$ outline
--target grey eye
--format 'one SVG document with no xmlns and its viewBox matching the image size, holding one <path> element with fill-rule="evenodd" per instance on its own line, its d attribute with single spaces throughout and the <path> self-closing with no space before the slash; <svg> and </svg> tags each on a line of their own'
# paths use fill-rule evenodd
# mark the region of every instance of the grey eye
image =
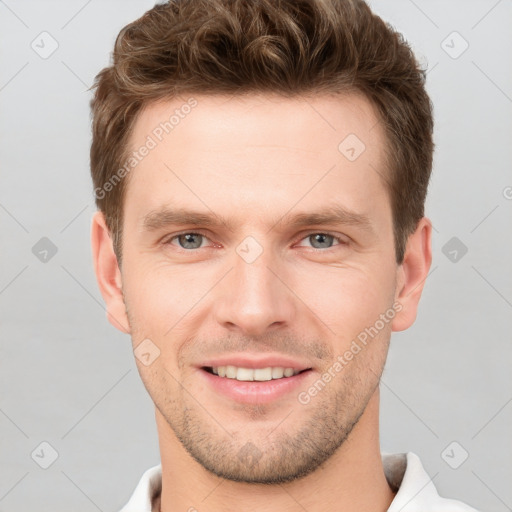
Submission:
<svg viewBox="0 0 512 512">
<path fill-rule="evenodd" d="M 320 233 L 311 235 L 308 237 L 310 241 L 312 246 L 319 249 L 325 248 L 329 248 L 333 245 L 334 237 L 331 235 Z M 319 244 L 317 245 L 314 244 Z"/>
<path fill-rule="evenodd" d="M 203 235 L 196 233 L 188 233 L 177 236 L 178 241 L 180 246 L 185 249 L 196 249 L 201 247 L 203 239 Z"/>
</svg>

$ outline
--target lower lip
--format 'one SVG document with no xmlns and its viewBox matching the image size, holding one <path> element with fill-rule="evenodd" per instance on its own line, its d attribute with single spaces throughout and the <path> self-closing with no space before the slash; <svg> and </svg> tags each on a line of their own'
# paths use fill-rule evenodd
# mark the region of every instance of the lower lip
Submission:
<svg viewBox="0 0 512 512">
<path fill-rule="evenodd" d="M 241 381 L 224 377 L 220 377 L 205 370 L 201 369 L 199 373 L 205 378 L 208 383 L 215 391 L 224 395 L 237 402 L 251 404 L 265 404 L 270 403 L 294 391 L 301 387 L 310 374 L 311 370 L 304 371 L 294 376 L 267 381 Z"/>
</svg>

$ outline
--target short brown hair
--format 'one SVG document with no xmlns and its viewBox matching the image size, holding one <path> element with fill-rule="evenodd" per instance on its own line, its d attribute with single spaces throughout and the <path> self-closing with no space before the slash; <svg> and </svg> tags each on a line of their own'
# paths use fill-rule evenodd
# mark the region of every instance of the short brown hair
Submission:
<svg viewBox="0 0 512 512">
<path fill-rule="evenodd" d="M 90 157 L 97 206 L 105 215 L 117 257 L 121 262 L 122 242 L 123 201 L 126 179 L 116 176 L 129 154 L 129 138 L 138 115 L 145 106 L 157 100 L 170 99 L 181 94 L 217 94 L 274 93 L 289 97 L 305 94 L 331 94 L 357 92 L 364 94 L 376 108 L 387 138 L 387 165 L 385 182 L 389 192 L 393 216 L 396 260 L 402 263 L 407 240 L 424 214 L 424 204 L 432 166 L 433 146 L 433 125 L 432 106 L 425 89 L 425 71 L 420 68 L 411 49 L 400 34 L 374 14 L 363 0 L 171 0 L 167 3 L 155 5 L 139 19 L 123 28 L 116 39 L 111 66 L 105 68 L 96 76 L 92 101 L 93 133 Z"/>
</svg>

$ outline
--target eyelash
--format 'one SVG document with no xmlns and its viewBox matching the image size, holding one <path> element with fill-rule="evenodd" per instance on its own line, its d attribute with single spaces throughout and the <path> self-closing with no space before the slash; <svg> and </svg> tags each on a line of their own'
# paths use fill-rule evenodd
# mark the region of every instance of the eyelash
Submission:
<svg viewBox="0 0 512 512">
<path fill-rule="evenodd" d="M 326 252 L 338 246 L 347 245 L 349 241 L 344 238 L 333 233 L 321 231 L 314 231 L 306 234 L 296 241 L 300 242 L 308 238 L 313 235 L 319 234 L 333 237 L 333 238 L 339 243 L 331 247 L 324 249 L 320 249 L 312 247 L 308 248 L 316 252 Z M 188 234 L 200 235 L 209 240 L 210 240 L 207 234 L 199 229 L 195 231 L 185 231 L 176 234 L 169 238 L 162 243 L 165 245 L 174 245 L 171 242 L 181 236 Z M 196 249 L 185 249 L 178 246 L 174 246 L 177 250 L 184 252 L 191 253 L 204 247 L 200 247 Z"/>
</svg>

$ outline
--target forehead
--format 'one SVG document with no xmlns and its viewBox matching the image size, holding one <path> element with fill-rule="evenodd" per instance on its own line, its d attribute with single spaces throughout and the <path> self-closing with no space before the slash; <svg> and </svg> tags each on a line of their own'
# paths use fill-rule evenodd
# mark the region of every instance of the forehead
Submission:
<svg viewBox="0 0 512 512">
<path fill-rule="evenodd" d="M 252 94 L 244 96 L 191 95 L 151 104 L 141 112 L 130 137 L 132 151 L 145 154 L 129 174 L 125 200 L 125 214 L 134 218 L 169 204 L 182 207 L 194 205 L 203 210 L 221 209 L 229 216 L 228 209 L 239 215 L 244 211 L 259 215 L 264 210 L 271 210 L 277 218 L 283 208 L 288 210 L 298 201 L 303 206 L 320 202 L 333 204 L 340 201 L 349 210 L 361 210 L 361 199 L 381 192 L 384 187 L 385 138 L 375 110 L 368 100 L 356 93 L 333 96 L 306 96 L 287 98 L 275 95 Z M 372 210 L 372 204 L 366 204 L 365 209 Z"/>
<path fill-rule="evenodd" d="M 353 92 L 335 95 L 307 95 L 284 97 L 276 94 L 214 95 L 186 95 L 169 100 L 150 103 L 140 113 L 130 138 L 130 143 L 135 146 L 149 135 L 160 145 L 176 140 L 194 135 L 213 145 L 227 143 L 231 149 L 236 149 L 235 145 L 245 143 L 245 147 L 262 142 L 268 146 L 268 141 L 288 142 L 290 146 L 305 151 L 323 149 L 328 145 L 337 150 L 340 137 L 352 133 L 369 145 L 374 145 L 382 134 L 378 121 L 379 117 L 373 105 L 361 94 Z M 300 149 L 294 141 L 304 143 Z M 322 141 L 324 148 L 317 147 Z M 321 139 L 314 136 L 321 133 Z M 229 134 L 229 141 L 224 136 Z"/>
</svg>

